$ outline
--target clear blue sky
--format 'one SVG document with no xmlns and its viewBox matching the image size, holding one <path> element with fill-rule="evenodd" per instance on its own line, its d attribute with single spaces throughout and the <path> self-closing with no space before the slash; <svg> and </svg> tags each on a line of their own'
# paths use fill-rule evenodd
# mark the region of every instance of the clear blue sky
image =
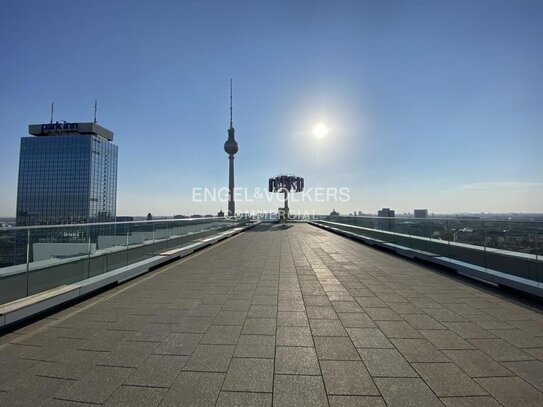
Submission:
<svg viewBox="0 0 543 407">
<path fill-rule="evenodd" d="M 72 122 L 92 120 L 94 98 L 99 100 L 98 122 L 115 132 L 115 142 L 119 147 L 118 214 L 216 213 L 225 203 L 192 203 L 192 187 L 220 188 L 227 184 L 227 156 L 223 150 L 228 122 L 228 89 L 230 76 L 234 78 L 234 124 L 241 151 L 236 155 L 236 186 L 266 188 L 268 177 L 287 171 L 306 178 L 306 187 L 348 187 L 352 193 L 350 203 L 303 203 L 304 208 L 322 213 L 332 210 L 373 212 L 386 205 L 403 212 L 420 206 L 436 213 L 459 212 L 543 211 L 543 2 L 535 0 L 485 1 L 142 1 L 5 1 L 0 2 L 0 215 L 14 215 L 15 208 L 20 137 L 27 135 L 27 124 L 48 122 L 50 102 L 55 101 L 55 119 Z M 238 203 L 241 210 L 278 208 L 277 202 Z M 310 131 L 321 120 L 331 132 L 319 142 Z"/>
</svg>

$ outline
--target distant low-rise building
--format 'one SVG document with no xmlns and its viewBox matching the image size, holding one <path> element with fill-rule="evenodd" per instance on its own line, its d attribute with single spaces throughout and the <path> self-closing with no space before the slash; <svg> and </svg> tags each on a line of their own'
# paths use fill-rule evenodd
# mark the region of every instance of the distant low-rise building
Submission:
<svg viewBox="0 0 543 407">
<path fill-rule="evenodd" d="M 117 216 L 115 219 L 116 222 L 130 222 L 134 221 L 134 217 L 132 216 Z"/>
</svg>

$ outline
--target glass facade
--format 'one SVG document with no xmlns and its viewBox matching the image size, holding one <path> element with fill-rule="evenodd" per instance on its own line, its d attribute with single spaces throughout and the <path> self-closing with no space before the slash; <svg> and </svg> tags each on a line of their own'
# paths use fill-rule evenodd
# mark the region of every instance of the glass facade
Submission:
<svg viewBox="0 0 543 407">
<path fill-rule="evenodd" d="M 71 134 L 63 135 L 32 137 L 22 137 L 21 142 L 17 202 L 17 226 L 23 226 L 104 222 L 115 221 L 116 211 L 117 170 L 118 147 L 104 138 L 93 134 Z"/>
</svg>

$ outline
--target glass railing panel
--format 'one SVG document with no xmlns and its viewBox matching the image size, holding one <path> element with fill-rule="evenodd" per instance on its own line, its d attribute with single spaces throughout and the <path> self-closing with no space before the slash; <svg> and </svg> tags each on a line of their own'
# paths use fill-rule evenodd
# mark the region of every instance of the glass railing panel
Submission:
<svg viewBox="0 0 543 407">
<path fill-rule="evenodd" d="M 188 241 L 188 235 L 192 230 L 191 221 L 180 221 L 169 224 L 169 237 L 164 246 L 165 249 L 169 250 L 185 246 Z"/>
<path fill-rule="evenodd" d="M 408 234 L 411 238 L 411 243 L 415 249 L 422 251 L 429 255 L 437 255 L 441 254 L 440 248 L 433 230 L 433 221 L 430 219 L 414 219 L 406 221 L 409 222 L 409 230 Z"/>
<path fill-rule="evenodd" d="M 393 218 L 375 218 L 374 221 L 374 229 L 387 232 L 391 230 L 391 219 Z"/>
<path fill-rule="evenodd" d="M 394 244 L 400 244 L 399 240 L 397 238 L 396 234 L 397 222 L 395 218 L 388 218 L 383 220 L 388 223 L 386 223 L 387 227 L 386 232 L 388 233 L 383 234 L 383 240 L 384 240 L 389 243 Z"/>
<path fill-rule="evenodd" d="M 127 265 L 141 261 L 151 256 L 152 256 L 153 243 L 157 240 L 161 239 L 163 234 L 165 239 L 167 239 L 169 235 L 167 228 L 167 222 L 166 225 L 166 229 L 165 231 L 154 229 L 154 223 L 150 221 L 144 221 L 132 224 L 129 237 L 129 242 L 127 250 Z"/>
<path fill-rule="evenodd" d="M 403 226 L 402 230 L 398 231 L 399 233 L 403 233 L 410 236 L 416 236 L 426 238 L 431 238 L 431 234 L 429 231 L 429 227 L 430 221 L 426 219 L 405 219 L 400 222 L 404 225 Z"/>
<path fill-rule="evenodd" d="M 155 226 L 154 222 L 146 222 L 145 227 L 144 245 L 143 258 L 149 258 L 154 256 L 154 244 L 156 240 L 156 233 Z"/>
<path fill-rule="evenodd" d="M 106 257 L 107 270 L 112 271 L 125 266 L 128 264 L 128 251 L 131 246 L 138 245 L 142 243 L 141 239 L 132 237 L 132 231 L 134 224 L 130 223 L 122 223 L 115 225 L 114 236 L 113 234 L 114 245 L 104 250 L 108 250 L 104 254 Z"/>
<path fill-rule="evenodd" d="M 486 267 L 486 260 L 484 250 L 484 222 L 476 219 L 451 219 L 449 222 L 449 257 L 454 260 L 472 264 L 482 267 Z"/>
<path fill-rule="evenodd" d="M 391 236 L 390 241 L 397 245 L 407 247 L 411 247 L 410 244 L 415 243 L 410 238 L 409 234 L 412 227 L 412 223 L 404 219 L 388 218 L 383 218 L 384 221 L 387 221 L 390 226 L 390 232 L 392 233 L 387 236 Z"/>
<path fill-rule="evenodd" d="M 429 235 L 432 241 L 431 246 L 432 247 L 431 252 L 435 254 L 440 256 L 449 257 L 450 253 L 448 237 L 448 224 L 446 220 L 438 219 L 432 219 L 428 221 Z"/>
<path fill-rule="evenodd" d="M 89 277 L 93 277 L 121 267 L 126 266 L 126 254 L 127 244 L 131 242 L 129 238 L 130 232 L 130 224 L 126 223 L 120 223 L 108 225 L 89 225 L 93 242 L 96 242 L 97 250 L 90 255 L 90 268 Z"/>
<path fill-rule="evenodd" d="M 30 229 L 30 234 L 28 274 L 28 296 L 63 285 L 75 283 L 89 277 L 89 255 L 96 251 L 96 244 L 92 242 L 88 226 L 49 227 Z"/>
<path fill-rule="evenodd" d="M 8 302 L 27 295 L 27 254 L 28 230 L 16 230 L 12 228 L 0 228 L 0 304 Z"/>
<path fill-rule="evenodd" d="M 485 227 L 486 264 L 488 268 L 531 280 L 538 281 L 538 276 L 537 267 L 533 267 L 532 262 L 536 262 L 536 256 L 537 250 L 536 245 L 537 227 L 527 223 L 513 222 L 498 222 L 486 221 Z"/>
</svg>

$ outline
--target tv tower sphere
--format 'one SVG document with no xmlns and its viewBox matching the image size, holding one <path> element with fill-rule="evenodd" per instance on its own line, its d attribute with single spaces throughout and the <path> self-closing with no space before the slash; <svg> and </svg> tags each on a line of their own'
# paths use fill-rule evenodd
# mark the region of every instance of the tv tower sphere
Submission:
<svg viewBox="0 0 543 407">
<path fill-rule="evenodd" d="M 225 143 L 224 146 L 224 150 L 227 154 L 232 155 L 236 154 L 239 150 L 238 144 L 234 137 L 234 133 L 235 131 L 233 127 L 232 127 L 228 129 L 228 139 Z"/>
</svg>

